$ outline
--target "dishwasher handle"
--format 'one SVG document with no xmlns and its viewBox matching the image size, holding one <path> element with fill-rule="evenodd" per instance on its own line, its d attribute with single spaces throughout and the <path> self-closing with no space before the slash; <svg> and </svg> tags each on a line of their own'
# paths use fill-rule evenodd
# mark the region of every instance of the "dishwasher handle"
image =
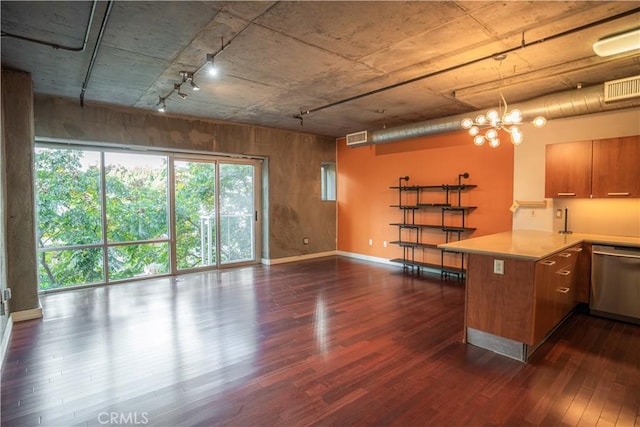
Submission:
<svg viewBox="0 0 640 427">
<path fill-rule="evenodd" d="M 602 251 L 594 250 L 593 252 L 594 256 L 595 254 L 599 255 L 612 256 L 623 258 L 640 259 L 640 253 L 639 255 L 635 255 L 627 253 L 611 252 Z"/>
</svg>

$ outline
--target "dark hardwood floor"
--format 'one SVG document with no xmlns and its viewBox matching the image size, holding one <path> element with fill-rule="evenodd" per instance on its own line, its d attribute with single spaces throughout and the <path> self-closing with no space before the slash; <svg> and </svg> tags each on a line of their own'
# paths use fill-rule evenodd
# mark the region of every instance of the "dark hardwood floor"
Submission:
<svg viewBox="0 0 640 427">
<path fill-rule="evenodd" d="M 291 264 L 247 267 L 46 295 L 42 297 L 45 319 L 16 323 L 2 375 L 1 426 L 142 425 L 165 426 L 271 426 L 341 425 L 454 426 L 629 426 L 640 425 L 640 327 L 575 313 L 534 355 L 530 363 L 524 364 L 462 343 L 464 291 L 463 283 L 402 275 L 398 269 L 340 257 L 331 257 Z"/>
</svg>

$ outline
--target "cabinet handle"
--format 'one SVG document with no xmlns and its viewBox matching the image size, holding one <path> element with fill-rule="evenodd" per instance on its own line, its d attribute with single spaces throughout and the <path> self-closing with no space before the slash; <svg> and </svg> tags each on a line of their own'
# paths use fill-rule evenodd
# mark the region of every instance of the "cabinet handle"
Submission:
<svg viewBox="0 0 640 427">
<path fill-rule="evenodd" d="M 628 192 L 608 192 L 607 195 L 610 196 L 628 196 L 631 194 Z"/>
<path fill-rule="evenodd" d="M 555 273 L 563 276 L 567 276 L 571 274 L 571 271 L 569 270 L 560 270 Z"/>
<path fill-rule="evenodd" d="M 562 192 L 558 193 L 558 196 L 562 197 L 563 196 L 574 196 L 577 194 L 574 192 Z"/>
<path fill-rule="evenodd" d="M 584 249 L 580 247 L 576 248 L 572 248 L 571 250 L 575 252 L 580 252 Z"/>
<path fill-rule="evenodd" d="M 555 264 L 557 262 L 549 260 L 546 260 L 544 261 L 539 262 L 544 265 L 551 266 Z"/>
<path fill-rule="evenodd" d="M 566 287 L 563 287 L 556 289 L 556 292 L 564 294 L 567 294 L 570 290 L 570 288 Z"/>
<path fill-rule="evenodd" d="M 560 257 L 568 258 L 572 256 L 572 254 L 567 252 L 564 252 L 559 254 Z"/>
</svg>

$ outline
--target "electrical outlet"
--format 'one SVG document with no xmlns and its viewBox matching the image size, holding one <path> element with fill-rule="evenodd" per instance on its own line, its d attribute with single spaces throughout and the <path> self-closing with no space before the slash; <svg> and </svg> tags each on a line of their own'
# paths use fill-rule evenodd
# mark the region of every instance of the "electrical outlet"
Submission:
<svg viewBox="0 0 640 427">
<path fill-rule="evenodd" d="M 388 245 L 386 240 L 384 241 L 383 242 L 383 246 L 385 249 Z"/>
<path fill-rule="evenodd" d="M 562 218 L 563 215 L 562 210 L 563 209 L 557 209 L 555 214 L 556 218 Z"/>
<path fill-rule="evenodd" d="M 369 246 L 373 246 L 373 239 L 369 239 L 368 242 Z"/>
<path fill-rule="evenodd" d="M 498 259 L 494 260 L 494 273 L 503 275 L 504 273 L 504 260 L 496 260 Z"/>
<path fill-rule="evenodd" d="M 309 239 L 308 237 L 304 237 L 303 239 L 303 243 L 304 245 L 308 245 L 309 243 Z"/>
</svg>

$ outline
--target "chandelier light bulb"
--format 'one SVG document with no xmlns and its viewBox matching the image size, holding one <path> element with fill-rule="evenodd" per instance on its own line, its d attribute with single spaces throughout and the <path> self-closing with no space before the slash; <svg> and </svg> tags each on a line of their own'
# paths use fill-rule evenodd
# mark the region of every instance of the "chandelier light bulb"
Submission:
<svg viewBox="0 0 640 427">
<path fill-rule="evenodd" d="M 476 123 L 480 125 L 486 124 L 487 122 L 487 120 L 485 116 L 484 115 L 480 115 L 476 117 Z"/>
<path fill-rule="evenodd" d="M 512 127 L 511 138 L 512 143 L 515 145 L 519 145 L 522 143 L 523 139 L 523 135 L 519 130 L 518 128 Z"/>
<path fill-rule="evenodd" d="M 461 126 L 465 129 L 469 129 L 473 126 L 473 122 L 472 119 L 468 118 L 466 118 L 461 122 Z"/>
<path fill-rule="evenodd" d="M 495 148 L 499 146 L 500 144 L 500 140 L 497 138 L 492 138 L 494 139 L 490 139 L 489 143 L 490 147 Z"/>
<path fill-rule="evenodd" d="M 510 114 L 512 119 L 513 124 L 514 123 L 521 123 L 522 119 L 522 114 L 520 110 L 518 109 L 513 109 Z"/>
<path fill-rule="evenodd" d="M 475 136 L 478 135 L 480 130 L 479 129 L 477 126 L 473 126 L 469 129 L 469 133 L 471 136 Z"/>
<path fill-rule="evenodd" d="M 485 140 L 485 139 L 482 135 L 478 135 L 476 136 L 475 136 L 473 141 L 475 145 L 480 146 L 484 144 Z"/>
<path fill-rule="evenodd" d="M 497 111 L 495 110 L 489 110 L 486 115 L 488 120 L 491 121 L 496 121 L 499 119 L 499 115 Z"/>
<path fill-rule="evenodd" d="M 497 138 L 498 134 L 496 130 L 492 128 L 487 131 L 485 136 L 486 136 L 487 139 L 492 140 L 496 138 Z"/>
</svg>

